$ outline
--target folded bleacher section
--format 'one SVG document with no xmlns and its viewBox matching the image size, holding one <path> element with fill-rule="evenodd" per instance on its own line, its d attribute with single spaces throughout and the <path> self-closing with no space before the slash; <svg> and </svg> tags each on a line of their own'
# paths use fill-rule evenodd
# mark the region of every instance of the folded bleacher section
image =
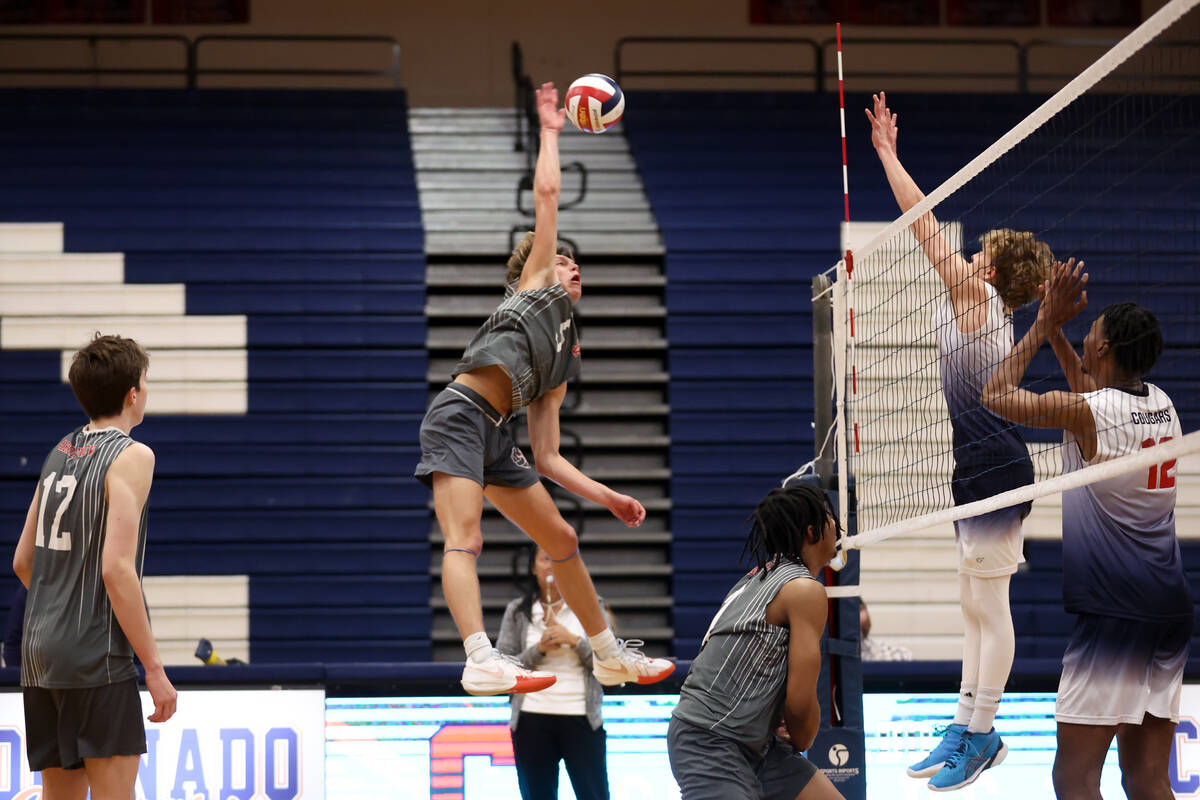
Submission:
<svg viewBox="0 0 1200 800">
<path fill-rule="evenodd" d="M 247 575 L 251 661 L 427 660 L 430 656 L 427 492 L 410 478 L 426 393 L 423 241 L 403 92 L 242 91 L 8 90 L 1 92 L 0 221 L 62 222 L 67 253 L 112 253 L 125 288 L 170 284 L 183 287 L 184 308 L 163 308 L 161 299 L 123 300 L 118 308 L 84 278 L 73 284 L 26 258 L 6 274 L 10 284 L 57 285 L 60 310 L 39 319 L 14 308 L 0 320 L 0 370 L 8 432 L 0 446 L 0 543 L 14 544 L 43 458 L 57 437 L 83 421 L 62 378 L 62 354 L 85 342 L 90 327 L 145 338 L 151 353 L 149 417 L 134 433 L 158 454 L 146 565 L 147 576 Z M 185 619 L 206 601 L 193 597 L 179 603 L 180 630 L 195 635 Z M 0 604 L 6 603 L 16 579 L 0 576 Z M 153 608 L 159 634 L 172 609 Z M 18 331 L 51 331 L 22 339 L 9 331 Z M 221 649 L 221 631 L 206 634 Z"/>
</svg>

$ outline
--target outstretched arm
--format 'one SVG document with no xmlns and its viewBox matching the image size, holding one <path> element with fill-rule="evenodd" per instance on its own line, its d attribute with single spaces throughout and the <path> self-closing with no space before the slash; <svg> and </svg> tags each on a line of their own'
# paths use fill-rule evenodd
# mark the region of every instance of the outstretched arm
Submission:
<svg viewBox="0 0 1200 800">
<path fill-rule="evenodd" d="M 776 599 L 785 604 L 789 630 L 788 672 L 784 708 L 784 721 L 793 743 L 799 750 L 807 750 L 814 740 L 820 726 L 820 707 L 816 688 L 821 666 L 820 642 L 826 623 L 828 600 L 825 588 L 814 580 L 798 579 L 787 582 L 781 589 Z"/>
<path fill-rule="evenodd" d="M 1020 388 L 1019 384 L 1040 345 L 1054 331 L 1079 314 L 1087 305 L 1086 286 L 1088 275 L 1082 272 L 1083 262 L 1076 265 L 1073 258 L 1066 263 L 1054 262 L 1049 280 L 1043 286 L 1043 300 L 1034 323 L 1028 332 L 994 372 L 985 387 L 981 400 L 984 405 L 1000 416 L 1017 423 L 1040 428 L 1060 428 L 1072 432 L 1080 442 L 1083 455 L 1088 459 L 1096 451 L 1095 420 L 1087 403 L 1078 393 L 1057 391 L 1041 394 Z"/>
<path fill-rule="evenodd" d="M 982 279 L 960 255 L 952 250 L 932 212 L 926 212 L 910 225 L 910 229 L 924 251 L 929 261 L 950 292 L 956 315 L 987 300 Z M 873 96 L 874 110 L 864 110 L 872 129 L 872 143 L 883 166 L 891 189 L 902 212 L 907 212 L 926 197 L 898 159 L 898 116 L 887 107 L 885 92 Z"/>
<path fill-rule="evenodd" d="M 538 472 L 572 493 L 606 507 L 629 527 L 639 526 L 645 519 L 645 509 L 636 499 L 619 493 L 585 475 L 560 453 L 559 411 L 566 389 L 565 382 L 529 405 L 527 412 L 530 439 Z"/>
<path fill-rule="evenodd" d="M 558 107 L 558 93 L 552 82 L 543 84 L 535 93 L 541 127 L 539 151 L 535 168 L 533 189 L 535 212 L 535 232 L 532 246 L 521 275 L 518 290 L 543 288 L 557 282 L 554 266 L 554 258 L 557 248 L 557 224 L 558 202 L 561 191 L 561 174 L 558 144 L 558 137 L 565 123 L 565 109 Z"/>
<path fill-rule="evenodd" d="M 1079 394 L 1095 391 L 1098 387 L 1093 377 L 1082 370 L 1081 360 L 1060 326 L 1050 333 L 1049 340 L 1056 357 L 1062 368 L 1071 391 Z"/>
</svg>

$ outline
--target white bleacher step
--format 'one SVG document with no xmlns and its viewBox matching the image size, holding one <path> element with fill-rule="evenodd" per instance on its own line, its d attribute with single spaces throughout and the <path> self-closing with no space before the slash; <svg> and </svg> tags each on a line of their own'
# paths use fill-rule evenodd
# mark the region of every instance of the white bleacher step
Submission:
<svg viewBox="0 0 1200 800">
<path fill-rule="evenodd" d="M 888 221 L 859 221 L 843 223 L 841 227 L 842 247 L 856 252 L 856 271 L 859 267 L 858 260 L 869 261 L 865 257 L 857 255 L 868 242 L 892 223 Z M 905 253 L 922 252 L 916 239 L 909 229 L 902 229 L 885 243 L 884 249 Z M 941 220 L 941 232 L 953 249 L 960 252 L 962 248 L 962 224 L 956 221 Z"/>
<path fill-rule="evenodd" d="M 657 318 L 665 316 L 665 310 L 660 299 L 652 296 L 638 295 L 631 296 L 593 295 L 581 299 L 577 307 L 581 319 L 585 321 L 595 317 L 609 317 L 618 318 L 626 316 Z M 454 316 L 472 316 L 484 320 L 494 311 L 500 301 L 495 295 L 432 295 L 427 298 L 425 311 L 429 317 Z"/>
<path fill-rule="evenodd" d="M 655 218 L 650 209 L 601 209 L 582 206 L 559 213 L 559 233 L 575 237 L 585 232 L 610 231 L 632 234 L 658 230 Z M 422 222 L 427 232 L 472 231 L 508 231 L 513 227 L 530 224 L 529 217 L 511 208 L 491 210 L 457 209 L 440 210 L 422 209 Z"/>
<path fill-rule="evenodd" d="M 659 626 L 630 626 L 621 627 L 620 633 L 624 636 L 640 639 L 646 642 L 669 641 L 674 635 L 674 628 Z M 459 642 L 461 638 L 457 630 L 452 627 L 435 626 L 430 634 L 434 643 Z"/>
<path fill-rule="evenodd" d="M 450 152 L 441 150 L 429 152 L 413 152 L 413 162 L 417 171 L 443 171 L 470 172 L 476 170 L 500 170 L 511 171 L 518 177 L 527 172 L 527 160 L 525 154 L 510 151 L 480 152 L 470 150 L 463 152 Z M 575 154 L 587 169 L 589 181 L 593 172 L 636 172 L 636 164 L 628 151 L 580 153 Z M 570 153 L 562 153 L 559 161 L 565 165 L 573 158 Z"/>
<path fill-rule="evenodd" d="M 477 132 L 464 131 L 449 133 L 423 133 L 409 136 L 413 154 L 448 153 L 481 153 L 498 154 L 507 158 L 514 155 L 523 160 L 527 157 L 524 151 L 514 151 L 514 137 L 511 133 L 499 132 Z M 590 159 L 597 154 L 628 154 L 628 147 L 624 139 L 618 136 L 590 137 L 595 141 L 584 143 L 579 136 L 560 136 L 560 161 L 565 163 L 573 158 Z"/>
<path fill-rule="evenodd" d="M 6 286 L 0 294 L 0 317 L 35 317 L 76 315 L 94 317 L 102 315 L 117 316 L 178 316 L 186 313 L 185 302 L 186 288 L 184 284 L 23 284 Z"/>
<path fill-rule="evenodd" d="M 245 315 L 192 316 L 63 316 L 28 318 L 0 318 L 0 345 L 5 349 L 77 349 L 87 343 L 95 332 L 118 334 L 138 340 L 146 349 L 165 348 L 245 348 L 247 339 Z"/>
<path fill-rule="evenodd" d="M 124 279 L 124 253 L 12 253 L 0 252 L 0 285 L 29 284 L 122 284 Z"/>
<path fill-rule="evenodd" d="M 667 339 L 634 337 L 614 338 L 598 337 L 590 330 L 582 345 L 589 354 L 601 351 L 662 351 L 668 347 Z M 426 346 L 429 350 L 442 350 L 460 352 L 467 338 L 445 336 L 434 338 L 427 339 Z"/>
<path fill-rule="evenodd" d="M 891 631 L 884 632 L 880 631 L 878 638 L 882 641 L 906 647 L 912 652 L 915 660 L 961 661 L 963 649 L 963 636 L 957 634 L 935 635 L 914 635 L 904 636 L 892 635 Z M 863 668 L 868 671 L 871 669 L 869 661 Z"/>
<path fill-rule="evenodd" d="M 143 590 L 148 604 L 152 609 L 160 605 L 212 608 L 248 606 L 249 598 L 249 577 L 245 575 L 172 575 L 168 576 L 146 576 L 143 580 Z"/>
<path fill-rule="evenodd" d="M 13 253 L 63 253 L 63 226 L 61 222 L 25 223 L 0 222 L 0 252 Z"/>
<path fill-rule="evenodd" d="M 583 385 L 650 384 L 666 384 L 669 380 L 669 373 L 662 371 L 632 372 L 634 371 L 602 372 L 591 370 L 583 373 L 576 379 Z M 427 374 L 427 382 L 433 385 L 441 386 L 448 382 L 449 369 L 432 369 Z"/>
<path fill-rule="evenodd" d="M 160 383 L 193 381 L 244 382 L 248 381 L 248 351 L 233 349 L 150 349 L 151 366 L 149 373 L 156 390 Z M 61 355 L 61 379 L 66 383 L 73 355 L 72 351 L 63 351 Z"/>
<path fill-rule="evenodd" d="M 441 170 L 418 172 L 416 176 L 417 189 L 422 196 L 428 191 L 448 191 L 471 190 L 482 193 L 487 192 L 506 193 L 515 203 L 515 193 L 518 182 L 525 173 L 525 169 L 480 169 L 457 171 Z M 616 190 L 624 191 L 640 184 L 635 173 L 631 170 L 627 172 L 616 171 L 588 172 L 587 187 L 589 197 L 592 193 Z M 577 195 L 580 179 L 568 171 L 563 177 L 561 198 L 569 199 Z"/>
<path fill-rule="evenodd" d="M 489 188 L 485 187 L 465 186 L 459 188 L 429 189 L 421 193 L 421 206 L 424 211 L 461 210 L 514 210 L 516 181 L 508 181 Z M 622 188 L 596 188 L 589 179 L 587 194 L 579 208 L 591 209 L 646 211 L 651 208 L 644 191 Z M 569 173 L 565 178 L 561 197 L 564 202 L 573 199 L 579 192 Z"/>
<path fill-rule="evenodd" d="M 948 570 L 910 570 L 901 572 L 880 572 L 870 571 L 861 575 L 860 582 L 863 599 L 868 602 L 873 614 L 876 604 L 893 603 L 906 603 L 913 609 L 919 608 L 915 598 L 920 597 L 920 603 L 959 603 L 960 597 L 956 572 Z"/>
<path fill-rule="evenodd" d="M 177 382 L 153 380 L 146 411 L 148 415 L 205 414 L 246 414 L 248 410 L 248 383 L 244 381 L 197 381 Z"/>
<path fill-rule="evenodd" d="M 666 513 L 670 511 L 672 506 L 671 501 L 667 498 L 648 498 L 638 497 L 648 514 Z M 611 516 L 609 509 L 585 499 L 579 498 L 583 512 L 590 515 Z M 563 516 L 569 518 L 576 510 L 573 503 L 565 502 L 559 499 L 555 499 L 556 505 Z M 497 513 L 489 506 L 485 505 L 484 514 Z M 427 504 L 427 508 L 432 512 L 434 508 L 432 496 Z"/>
<path fill-rule="evenodd" d="M 657 547 L 671 545 L 673 535 L 669 532 L 650 532 L 637 529 L 603 533 L 585 533 L 581 540 L 586 547 Z M 530 543 L 530 538 L 513 525 L 510 530 L 501 532 L 490 532 L 485 534 L 487 545 L 521 545 Z M 435 524 L 428 537 L 431 544 L 440 545 L 444 543 L 444 538 Z"/>
<path fill-rule="evenodd" d="M 957 568 L 957 559 L 952 526 L 946 525 L 943 529 L 947 534 L 937 539 L 913 539 L 897 537 L 870 545 L 861 551 L 861 568 L 864 573 L 884 571 L 920 571 L 953 570 Z"/>
<path fill-rule="evenodd" d="M 661 564 L 633 563 L 605 564 L 588 563 L 588 571 L 594 577 L 646 577 L 669 576 L 673 574 L 673 568 L 669 563 Z M 481 564 L 476 568 L 480 578 L 511 578 L 511 566 Z M 440 564 L 430 565 L 430 576 L 440 578 L 442 571 Z"/>
<path fill-rule="evenodd" d="M 870 611 L 873 631 L 887 631 L 889 636 L 915 635 L 961 635 L 965 627 L 960 602 L 956 599 L 950 602 L 870 602 Z M 918 586 L 914 585 L 914 590 L 919 590 Z"/>
<path fill-rule="evenodd" d="M 658 232 L 585 231 L 578 233 L 568 230 L 561 230 L 561 235 L 568 236 L 577 244 L 582 258 L 593 256 L 660 256 L 665 252 L 661 237 Z M 484 256 L 506 258 L 511 252 L 507 230 L 467 232 L 447 232 L 427 231 L 425 238 L 425 250 L 428 255 L 439 256 Z"/>
</svg>

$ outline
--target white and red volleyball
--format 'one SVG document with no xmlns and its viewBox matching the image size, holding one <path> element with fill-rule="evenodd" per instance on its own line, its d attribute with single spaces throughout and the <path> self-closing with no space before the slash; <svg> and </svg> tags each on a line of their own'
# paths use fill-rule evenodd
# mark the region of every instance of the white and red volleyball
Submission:
<svg viewBox="0 0 1200 800">
<path fill-rule="evenodd" d="M 624 112 L 624 99 L 622 91 L 613 79 L 603 74 L 593 73 L 579 78 L 570 85 L 565 96 L 565 105 L 568 119 L 580 130 L 590 133 L 602 133 L 619 122 Z"/>
</svg>

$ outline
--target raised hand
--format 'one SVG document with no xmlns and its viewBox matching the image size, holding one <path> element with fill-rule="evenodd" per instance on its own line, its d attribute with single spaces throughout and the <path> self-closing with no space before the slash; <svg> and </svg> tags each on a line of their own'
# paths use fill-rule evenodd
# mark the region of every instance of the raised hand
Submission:
<svg viewBox="0 0 1200 800">
<path fill-rule="evenodd" d="M 886 102 L 886 92 L 881 92 L 877 95 L 873 95 L 874 111 L 868 108 L 864 110 L 872 129 L 871 133 L 872 143 L 877 151 L 897 153 L 898 123 L 898 115 L 892 113 Z"/>
<path fill-rule="evenodd" d="M 1059 328 L 1074 318 L 1086 308 L 1088 303 L 1086 289 L 1089 276 L 1083 270 L 1085 265 L 1083 261 L 1077 262 L 1072 258 L 1065 262 L 1055 261 L 1051 268 L 1050 277 L 1043 284 L 1039 292 L 1042 300 L 1038 313 L 1039 318 L 1055 328 Z"/>
<path fill-rule="evenodd" d="M 637 527 L 644 521 L 646 513 L 642 504 L 630 496 L 618 494 L 609 507 L 612 513 L 629 527 Z"/>
<path fill-rule="evenodd" d="M 539 118 L 542 129 L 560 132 L 564 127 L 566 110 L 558 106 L 558 93 L 552 81 L 543 84 L 536 91 L 536 101 Z"/>
</svg>

